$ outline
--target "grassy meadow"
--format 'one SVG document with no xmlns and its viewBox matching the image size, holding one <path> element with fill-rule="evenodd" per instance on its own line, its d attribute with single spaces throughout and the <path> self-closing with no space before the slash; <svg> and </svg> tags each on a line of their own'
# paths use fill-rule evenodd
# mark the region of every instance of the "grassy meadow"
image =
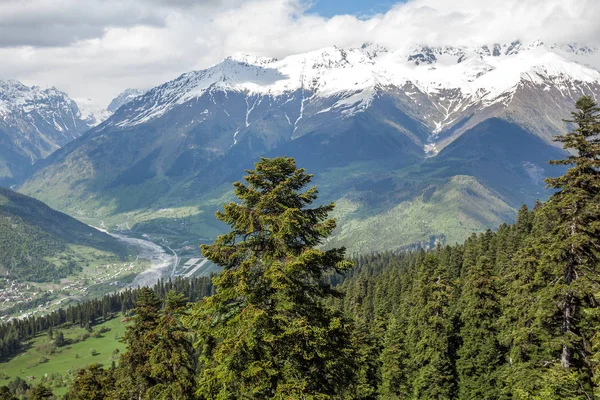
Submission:
<svg viewBox="0 0 600 400">
<path fill-rule="evenodd" d="M 17 377 L 21 378 L 31 383 L 38 384 L 44 381 L 51 387 L 55 394 L 61 395 L 67 392 L 65 383 L 69 381 L 76 371 L 96 362 L 109 368 L 114 358 L 112 353 L 117 349 L 122 352 L 126 346 L 117 339 L 124 335 L 126 324 L 118 317 L 95 326 L 91 334 L 78 326 L 61 330 L 67 342 L 78 340 L 77 342 L 60 347 L 55 347 L 49 339 L 47 333 L 43 333 L 28 343 L 27 350 L 6 362 L 0 362 L 0 376 L 7 378 L 0 381 L 0 385 L 6 384 Z M 29 377 L 34 377 L 30 382 Z M 55 335 L 58 330 L 54 330 Z"/>
</svg>

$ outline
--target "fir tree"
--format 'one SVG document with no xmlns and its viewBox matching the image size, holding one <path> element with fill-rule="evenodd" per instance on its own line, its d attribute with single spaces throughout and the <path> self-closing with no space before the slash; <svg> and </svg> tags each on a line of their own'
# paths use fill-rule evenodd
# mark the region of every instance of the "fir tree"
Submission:
<svg viewBox="0 0 600 400">
<path fill-rule="evenodd" d="M 152 365 L 150 361 L 150 355 L 157 343 L 156 329 L 158 324 L 161 302 L 151 289 L 144 287 L 138 291 L 136 306 L 134 310 L 135 314 L 132 319 L 132 324 L 128 326 L 122 340 L 127 346 L 127 350 L 121 354 L 116 382 L 116 390 L 111 396 L 116 399 L 144 398 L 148 389 L 156 384 L 156 380 L 152 377 Z"/>
<path fill-rule="evenodd" d="M 18 400 L 16 396 L 13 395 L 7 386 L 1 386 L 0 389 L 0 400 Z"/>
<path fill-rule="evenodd" d="M 380 361 L 381 345 L 374 329 L 363 321 L 359 321 L 353 331 L 352 340 L 352 346 L 355 351 L 355 360 L 357 364 L 356 377 L 356 383 L 350 387 L 350 392 L 348 395 L 352 398 L 368 400 L 373 400 L 377 399 L 377 391 L 381 381 L 380 372 Z"/>
<path fill-rule="evenodd" d="M 379 392 L 380 398 L 392 400 L 409 399 L 410 388 L 408 378 L 409 373 L 407 363 L 409 354 L 406 343 L 406 319 L 404 315 L 398 315 L 392 317 L 385 336 L 381 358 L 381 383 Z"/>
<path fill-rule="evenodd" d="M 501 314 L 499 294 L 491 260 L 485 256 L 480 256 L 474 265 L 465 265 L 461 296 L 459 301 L 461 326 L 460 333 L 462 344 L 458 352 L 457 370 L 459 377 L 459 398 L 467 400 L 486 399 L 494 399 L 499 398 L 497 369 L 502 362 L 502 351 L 497 339 L 498 319 Z"/>
<path fill-rule="evenodd" d="M 155 333 L 157 341 L 150 354 L 151 376 L 156 383 L 148 391 L 147 395 L 148 399 L 157 399 L 164 400 L 175 399 L 182 400 L 194 398 L 195 386 L 195 356 L 192 344 L 191 334 L 182 324 L 181 318 L 186 315 L 187 300 L 183 294 L 170 291 L 166 298 L 165 308 L 158 321 Z"/>
<path fill-rule="evenodd" d="M 65 340 L 64 335 L 62 331 L 57 331 L 54 341 L 57 347 L 61 347 L 65 345 Z"/>
<path fill-rule="evenodd" d="M 600 291 L 600 109 L 590 97 L 585 96 L 576 102 L 577 111 L 572 113 L 573 119 L 567 122 L 575 124 L 576 128 L 568 134 L 555 137 L 572 154 L 561 160 L 553 160 L 550 164 L 570 166 L 565 174 L 557 178 L 547 178 L 548 186 L 558 190 L 549 200 L 543 209 L 554 223 L 548 235 L 540 238 L 538 245 L 543 247 L 539 274 L 546 275 L 549 283 L 540 293 L 541 298 L 548 301 L 548 306 L 557 310 L 553 316 L 560 326 L 557 338 L 561 345 L 560 363 L 568 380 L 574 374 L 578 376 L 576 387 L 581 388 L 581 396 L 591 396 L 591 367 L 589 363 L 589 342 L 599 322 L 588 320 L 589 309 L 597 307 L 596 296 Z"/>
<path fill-rule="evenodd" d="M 40 384 L 40 385 L 34 387 L 30 392 L 30 399 L 33 400 L 45 400 L 53 397 L 53 395 L 52 391 L 45 386 Z"/>
<path fill-rule="evenodd" d="M 408 321 L 407 334 L 410 356 L 412 394 L 413 398 L 450 399 L 456 395 L 456 376 L 453 356 L 454 350 L 454 330 L 453 317 L 451 313 L 451 304 L 455 295 L 455 290 L 444 266 L 440 264 L 436 256 L 428 253 L 419 269 L 416 286 L 413 295 L 413 309 Z"/>
<path fill-rule="evenodd" d="M 190 320 L 202 339 L 198 343 L 202 351 L 198 393 L 203 398 L 292 398 L 315 399 L 341 398 L 341 394 L 352 381 L 352 370 L 349 326 L 342 316 L 324 305 L 324 299 L 338 294 L 323 279 L 323 273 L 330 271 L 342 273 L 352 265 L 344 259 L 345 249 L 320 250 L 315 248 L 335 229 L 335 221 L 326 217 L 335 204 L 308 208 L 318 198 L 315 186 L 303 191 L 313 177 L 297 167 L 293 158 L 263 159 L 245 177 L 247 184 L 235 183 L 235 193 L 241 202 L 224 205 L 224 212 L 217 212 L 217 218 L 231 226 L 231 232 L 218 238 L 214 244 L 202 246 L 203 254 L 225 270 L 213 280 L 217 292 L 197 305 Z"/>
<path fill-rule="evenodd" d="M 583 333 L 578 323 L 582 317 L 580 313 L 585 306 L 589 306 L 593 297 L 600 289 L 596 281 L 600 274 L 599 258 L 600 242 L 600 109 L 592 99 L 586 96 L 577 101 L 572 123 L 576 124 L 576 130 L 562 136 L 558 136 L 554 139 L 564 144 L 564 148 L 575 153 L 562 160 L 552 160 L 551 164 L 571 166 L 562 177 L 547 179 L 548 186 L 559 190 L 549 200 L 546 207 L 558 220 L 551 233 L 551 246 L 548 250 L 548 261 L 558 266 L 557 272 L 562 278 L 561 287 L 562 329 L 563 341 L 561 359 L 561 363 L 564 368 L 581 368 L 585 358 Z"/>
<path fill-rule="evenodd" d="M 557 190 L 542 207 L 537 207 L 531 235 L 517 257 L 518 262 L 510 274 L 507 289 L 507 305 L 503 316 L 505 337 L 510 345 L 509 364 L 504 367 L 507 389 L 516 396 L 541 396 L 545 398 L 589 398 L 593 396 L 590 342 L 599 325 L 597 315 L 597 295 L 600 291 L 600 273 L 598 253 L 600 249 L 600 146 L 598 140 L 600 129 L 599 109 L 589 97 L 584 97 L 577 102 L 572 122 L 577 126 L 573 132 L 555 138 L 573 152 L 563 160 L 550 161 L 554 164 L 570 166 L 564 175 L 546 180 L 548 185 Z"/>
<path fill-rule="evenodd" d="M 504 397 L 525 398 L 533 396 L 540 388 L 542 384 L 542 372 L 540 367 L 553 357 L 543 343 L 548 341 L 548 334 L 545 328 L 547 311 L 539 302 L 538 293 L 546 283 L 538 273 L 540 258 L 539 249 L 535 244 L 536 238 L 545 235 L 549 228 L 549 221 L 538 211 L 534 220 L 531 235 L 527 236 L 521 246 L 512 255 L 510 264 L 502 270 L 502 288 L 503 296 L 501 302 L 502 314 L 499 320 L 500 326 L 499 339 L 501 344 L 508 349 L 507 361 L 500 369 L 501 390 Z M 519 231 L 515 230 L 515 235 L 520 236 Z"/>
</svg>

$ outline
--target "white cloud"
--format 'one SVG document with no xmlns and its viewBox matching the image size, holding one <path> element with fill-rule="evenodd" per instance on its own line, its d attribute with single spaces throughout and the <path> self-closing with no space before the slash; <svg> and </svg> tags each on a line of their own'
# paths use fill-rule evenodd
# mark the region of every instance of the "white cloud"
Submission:
<svg viewBox="0 0 600 400">
<path fill-rule="evenodd" d="M 370 40 L 393 48 L 416 43 L 442 45 L 476 45 L 510 41 L 517 39 L 528 41 L 539 39 L 552 42 L 577 42 L 596 46 L 600 44 L 600 8 L 597 0 L 433 0 L 411 0 L 398 4 L 385 14 L 375 15 L 366 18 L 347 15 L 324 18 L 310 12 L 306 0 L 170 0 L 0 0 L 0 77 L 20 79 L 29 84 L 54 85 L 78 99 L 92 98 L 95 106 L 105 106 L 114 96 L 127 87 L 151 87 L 192 69 L 204 68 L 235 52 L 242 52 L 279 57 L 332 45 L 352 48 Z"/>
</svg>

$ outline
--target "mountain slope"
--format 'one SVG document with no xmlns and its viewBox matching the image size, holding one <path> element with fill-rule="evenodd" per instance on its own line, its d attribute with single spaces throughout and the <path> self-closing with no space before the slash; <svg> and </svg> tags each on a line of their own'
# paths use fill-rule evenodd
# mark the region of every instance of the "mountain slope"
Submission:
<svg viewBox="0 0 600 400">
<path fill-rule="evenodd" d="M 407 236 L 407 244 L 429 240 L 432 235 L 460 241 L 468 232 L 495 226 L 521 204 L 545 197 L 543 178 L 552 172 L 544 162 L 562 155 L 552 142 L 552 136 L 570 129 L 561 119 L 568 117 L 574 102 L 581 94 L 600 95 L 600 73 L 593 66 L 597 51 L 581 46 L 512 43 L 472 49 L 451 47 L 416 47 L 392 51 L 370 44 L 357 49 L 329 48 L 280 60 L 238 54 L 207 70 L 190 72 L 145 93 L 119 108 L 112 117 L 51 156 L 21 190 L 73 215 L 102 219 L 114 227 L 122 224 L 144 231 L 155 230 L 210 239 L 223 228 L 213 221 L 213 211 L 231 195 L 230 182 L 239 179 L 258 157 L 284 155 L 297 157 L 298 164 L 316 174 L 322 190 L 323 201 L 343 199 L 349 206 L 342 221 L 367 221 L 397 207 L 420 206 L 418 200 L 426 190 L 440 191 L 438 199 L 458 181 L 466 189 L 453 192 L 463 194 L 451 197 L 480 208 L 489 202 L 489 211 L 471 217 L 468 229 L 457 229 L 459 218 L 440 200 L 440 210 L 453 225 Z M 373 250 L 386 248 L 375 234 L 374 242 L 360 248 Z"/>
<path fill-rule="evenodd" d="M 17 81 L 0 81 L 0 184 L 5 186 L 16 183 L 23 179 L 36 161 L 42 159 L 72 140 L 78 137 L 90 127 L 89 121 L 84 120 L 75 102 L 64 93 L 54 88 L 43 89 L 37 86 L 29 87 Z"/>
<path fill-rule="evenodd" d="M 7 189 L 0 188 L 0 272 L 5 273 L 12 277 L 30 281 L 41 282 L 63 278 L 78 270 L 81 266 L 77 264 L 78 252 L 83 248 L 100 250 L 122 258 L 126 256 L 127 250 L 122 244 L 111 236 L 90 227 L 64 214 L 51 209 L 39 201 Z"/>
</svg>

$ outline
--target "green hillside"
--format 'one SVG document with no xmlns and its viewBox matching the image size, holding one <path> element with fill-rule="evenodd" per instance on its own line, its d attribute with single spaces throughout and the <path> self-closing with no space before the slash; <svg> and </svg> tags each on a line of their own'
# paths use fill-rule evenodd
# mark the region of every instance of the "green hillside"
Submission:
<svg viewBox="0 0 600 400">
<path fill-rule="evenodd" d="M 328 242 L 328 246 L 347 245 L 352 250 L 361 254 L 388 249 L 397 249 L 405 245 L 420 243 L 431 247 L 438 241 L 450 244 L 458 243 L 473 233 L 484 231 L 488 226 L 498 225 L 513 218 L 515 210 L 503 201 L 494 193 L 482 186 L 475 178 L 467 176 L 455 176 L 441 185 L 432 185 L 423 190 L 421 194 L 413 199 L 401 203 L 379 213 L 365 215 L 361 211 L 358 204 L 345 198 L 338 202 L 334 215 L 339 219 L 340 227 Z"/>
<path fill-rule="evenodd" d="M 46 382 L 56 394 L 64 394 L 66 390 L 66 384 L 77 370 L 94 363 L 99 363 L 108 368 L 115 357 L 115 350 L 124 351 L 125 345 L 117 340 L 123 335 L 126 325 L 122 323 L 120 318 L 116 318 L 96 326 L 91 334 L 84 329 L 76 326 L 59 330 L 64 336 L 66 344 L 58 348 L 45 332 L 29 342 L 27 351 L 5 362 L 0 362 L 0 377 L 5 377 L 0 382 L 0 386 L 18 377 L 25 380 L 32 376 L 34 383 Z"/>
<path fill-rule="evenodd" d="M 79 270 L 94 253 L 122 260 L 127 254 L 127 248 L 111 236 L 88 226 L 62 213 L 53 210 L 41 202 L 8 189 L 0 188 L 0 272 L 4 274 L 8 273 L 9 277 L 34 282 L 46 282 L 66 277 Z"/>
</svg>

